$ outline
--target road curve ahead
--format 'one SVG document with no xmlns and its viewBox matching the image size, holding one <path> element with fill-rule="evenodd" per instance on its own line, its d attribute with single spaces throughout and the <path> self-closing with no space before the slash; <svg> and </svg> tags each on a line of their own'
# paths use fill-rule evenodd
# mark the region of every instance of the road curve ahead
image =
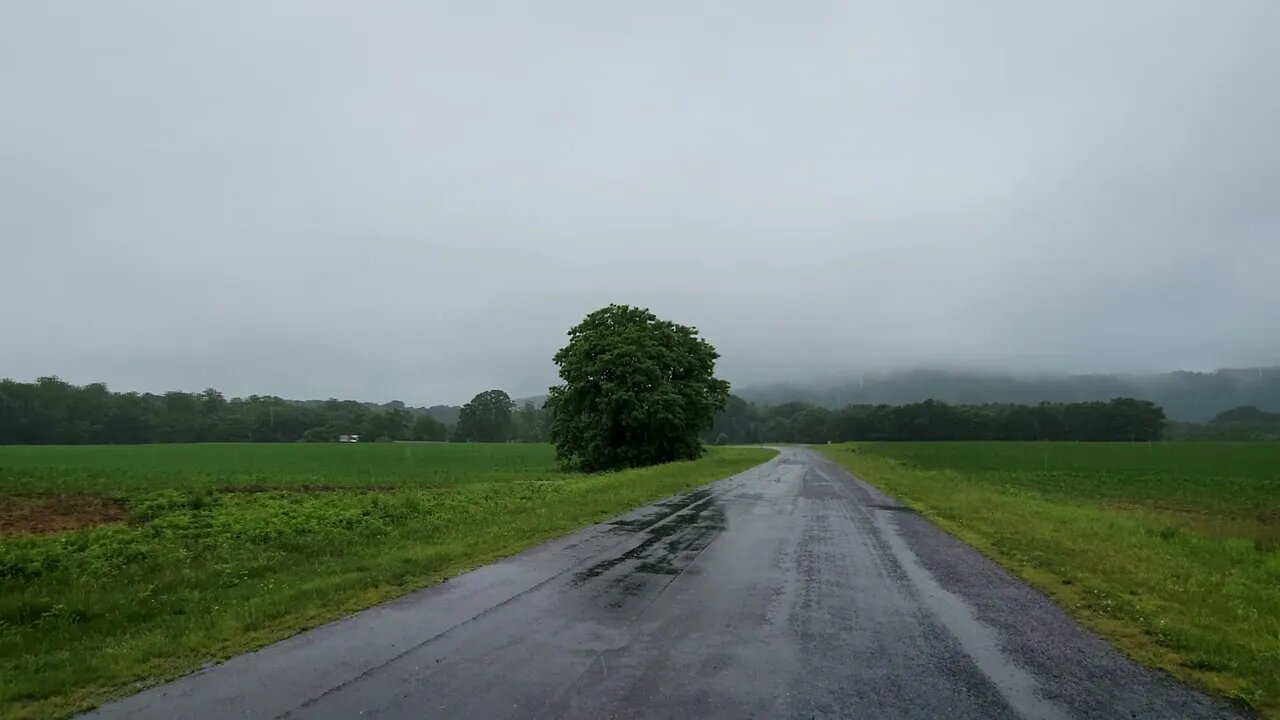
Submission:
<svg viewBox="0 0 1280 720">
<path fill-rule="evenodd" d="M 91 714 L 98 718 L 661 718 L 1192 718 L 1235 717 L 1231 710 L 1160 675 L 1136 666 L 1067 618 L 1057 607 L 964 545 L 812 451 L 785 447 L 775 459 L 755 469 L 655 505 L 110 705 Z"/>
</svg>

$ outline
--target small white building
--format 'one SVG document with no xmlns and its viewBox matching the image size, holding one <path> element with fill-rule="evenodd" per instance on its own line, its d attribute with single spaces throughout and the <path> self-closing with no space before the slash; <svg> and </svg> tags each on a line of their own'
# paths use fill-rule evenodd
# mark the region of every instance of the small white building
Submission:
<svg viewBox="0 0 1280 720">
<path fill-rule="evenodd" d="M 338 437 L 338 442 L 343 443 L 355 443 L 359 442 L 359 434 L 345 434 Z"/>
</svg>

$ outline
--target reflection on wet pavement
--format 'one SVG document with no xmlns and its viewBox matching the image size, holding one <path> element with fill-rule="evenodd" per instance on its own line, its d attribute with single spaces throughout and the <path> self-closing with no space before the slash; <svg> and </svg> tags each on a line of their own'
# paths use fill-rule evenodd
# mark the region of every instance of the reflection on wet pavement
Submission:
<svg viewBox="0 0 1280 720">
<path fill-rule="evenodd" d="M 628 598 L 637 596 L 657 582 L 664 585 L 683 572 L 726 526 L 726 517 L 722 503 L 710 488 L 703 488 L 655 505 L 655 511 L 639 518 L 617 520 L 609 524 L 614 533 L 642 535 L 638 544 L 623 553 L 600 561 L 574 574 L 572 582 L 577 588 L 593 581 L 604 583 L 599 591 L 612 596 L 605 604 L 612 609 L 622 608 Z"/>
</svg>

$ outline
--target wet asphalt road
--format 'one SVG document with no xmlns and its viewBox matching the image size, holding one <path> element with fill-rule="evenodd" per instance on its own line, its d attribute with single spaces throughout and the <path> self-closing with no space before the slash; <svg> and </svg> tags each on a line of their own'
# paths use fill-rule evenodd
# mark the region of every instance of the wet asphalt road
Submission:
<svg viewBox="0 0 1280 720">
<path fill-rule="evenodd" d="M 809 450 L 789 448 L 765 465 L 696 491 L 660 503 L 105 707 L 91 715 L 98 718 L 759 718 L 1235 718 L 1231 710 L 1154 672 L 1137 667 L 1065 617 L 1052 603 L 921 518 Z"/>
</svg>

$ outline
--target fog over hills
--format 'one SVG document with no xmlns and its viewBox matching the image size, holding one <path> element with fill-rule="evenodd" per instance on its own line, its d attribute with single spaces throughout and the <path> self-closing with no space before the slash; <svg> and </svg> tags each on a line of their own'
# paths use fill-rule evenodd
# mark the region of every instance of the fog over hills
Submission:
<svg viewBox="0 0 1280 720">
<path fill-rule="evenodd" d="M 1221 411 L 1248 404 L 1270 411 L 1280 410 L 1280 366 L 1226 369 L 1211 372 L 1181 372 L 1137 374 L 1050 374 L 1026 375 L 965 370 L 928 369 L 867 373 L 847 379 L 753 385 L 735 388 L 733 393 L 753 402 L 765 404 L 799 401 L 835 408 L 850 404 L 900 404 L 932 399 L 962 404 L 1065 402 L 1104 400 L 1123 396 L 1149 400 L 1162 406 L 1172 420 L 1204 422 Z"/>
</svg>

